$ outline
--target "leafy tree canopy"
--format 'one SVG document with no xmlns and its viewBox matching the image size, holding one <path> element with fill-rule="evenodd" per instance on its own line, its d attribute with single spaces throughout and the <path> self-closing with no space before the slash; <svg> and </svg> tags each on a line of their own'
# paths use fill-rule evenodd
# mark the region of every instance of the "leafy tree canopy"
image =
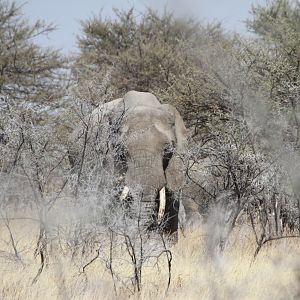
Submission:
<svg viewBox="0 0 300 300">
<path fill-rule="evenodd" d="M 179 19 L 166 12 L 161 14 L 149 9 L 143 15 L 136 17 L 132 8 L 128 11 L 115 10 L 116 19 L 104 19 L 100 17 L 94 17 L 81 23 L 82 33 L 78 38 L 80 53 L 73 66 L 73 74 L 81 81 L 85 79 L 96 78 L 102 79 L 106 73 L 110 72 L 111 78 L 108 90 L 114 98 L 122 96 L 127 90 L 149 91 L 155 93 L 162 101 L 173 104 L 178 108 L 189 126 L 206 128 L 207 123 L 224 112 L 225 107 L 223 99 L 227 89 L 221 79 L 205 59 L 214 60 L 217 54 L 213 49 L 214 44 L 222 45 L 223 52 L 228 50 L 232 41 L 223 32 L 219 24 L 209 25 L 205 27 L 191 19 Z"/>
<path fill-rule="evenodd" d="M 10 99 L 22 99 L 42 102 L 54 100 L 61 95 L 61 91 L 63 74 L 62 69 L 65 65 L 66 60 L 60 56 L 59 51 L 47 48 L 43 48 L 35 42 L 35 38 L 42 35 L 46 35 L 56 29 L 51 25 L 47 25 L 42 21 L 37 21 L 32 26 L 23 15 L 21 9 L 15 2 L 1 1 L 0 4 L 0 94 L 2 97 L 9 96 Z"/>
</svg>

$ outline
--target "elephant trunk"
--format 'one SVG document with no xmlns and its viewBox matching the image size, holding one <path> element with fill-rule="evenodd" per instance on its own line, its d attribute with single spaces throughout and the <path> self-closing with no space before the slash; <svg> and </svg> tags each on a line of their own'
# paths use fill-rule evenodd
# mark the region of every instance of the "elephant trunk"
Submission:
<svg viewBox="0 0 300 300">
<path fill-rule="evenodd" d="M 126 175 L 126 185 L 130 187 L 130 189 L 141 189 L 143 196 L 142 201 L 149 202 L 154 202 L 158 193 L 162 187 L 166 186 L 166 181 L 161 154 L 161 153 L 152 152 L 148 150 L 141 150 L 133 152 L 134 154 L 131 153 L 130 159 L 128 160 L 127 165 L 128 169 Z"/>
<path fill-rule="evenodd" d="M 140 206 L 139 211 L 140 209 L 140 220 L 147 228 L 150 225 L 161 221 L 164 213 L 164 208 L 161 207 L 159 215 L 157 215 L 157 204 L 156 200 L 159 198 L 162 199 L 163 206 L 165 206 L 165 191 L 166 181 L 161 153 L 152 153 L 148 149 L 143 151 L 135 151 L 133 155 L 131 154 L 130 160 L 127 162 L 128 170 L 126 176 L 126 183 L 134 197 L 141 200 L 133 202 L 139 202 Z M 134 190 L 139 191 L 134 194 Z"/>
<path fill-rule="evenodd" d="M 153 222 L 153 220 L 149 217 L 152 216 L 156 210 L 156 203 L 154 202 L 141 201 L 139 204 L 138 209 L 137 217 L 139 218 L 140 226 L 144 228 L 148 228 Z M 162 222 L 164 214 L 166 207 L 166 191 L 164 186 L 159 192 L 159 205 L 157 217 L 157 221 L 158 225 Z M 126 185 L 123 189 L 122 194 L 121 192 L 120 200 L 124 201 L 129 194 L 129 189 Z"/>
</svg>

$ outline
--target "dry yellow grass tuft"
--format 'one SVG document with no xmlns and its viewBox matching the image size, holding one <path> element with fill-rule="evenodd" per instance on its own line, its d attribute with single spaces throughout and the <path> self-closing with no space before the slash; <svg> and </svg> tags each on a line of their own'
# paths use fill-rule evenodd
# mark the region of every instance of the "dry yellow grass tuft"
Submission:
<svg viewBox="0 0 300 300">
<path fill-rule="evenodd" d="M 50 250 L 48 266 L 44 270 L 36 283 L 31 283 L 39 267 L 39 261 L 33 257 L 34 246 L 34 239 L 37 233 L 37 228 L 28 220 L 27 224 L 14 221 L 12 227 L 23 264 L 16 260 L 9 242 L 9 234 L 7 229 L 2 223 L 0 229 L 0 299 L 112 299 L 255 299 L 288 299 L 300 297 L 300 239 L 287 239 L 274 242 L 265 246 L 253 261 L 255 245 L 248 227 L 241 227 L 233 233 L 223 253 L 209 253 L 207 243 L 209 236 L 203 227 L 180 236 L 178 244 L 171 248 L 173 256 L 171 285 L 167 294 L 166 290 L 168 269 L 162 260 L 159 267 L 145 267 L 143 274 L 143 287 L 140 294 L 132 295 L 125 285 L 118 283 L 116 288 L 119 295 L 115 295 L 110 273 L 101 260 L 97 260 L 86 268 L 85 273 L 82 273 L 82 266 L 94 255 L 94 251 L 82 257 L 78 255 L 72 259 L 67 252 L 59 252 L 57 247 L 53 246 Z M 124 264 L 119 258 L 120 266 L 115 266 L 125 278 L 131 267 L 124 258 Z"/>
</svg>

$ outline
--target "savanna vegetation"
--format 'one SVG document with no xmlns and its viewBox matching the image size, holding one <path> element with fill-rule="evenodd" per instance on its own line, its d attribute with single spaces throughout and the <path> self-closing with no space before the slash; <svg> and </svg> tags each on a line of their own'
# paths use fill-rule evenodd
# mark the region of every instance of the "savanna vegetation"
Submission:
<svg viewBox="0 0 300 300">
<path fill-rule="evenodd" d="M 115 18 L 94 17 L 81 21 L 80 33 L 77 39 L 78 54 L 68 57 L 53 49 L 46 49 L 35 42 L 37 36 L 49 34 L 56 28 L 41 21 L 33 23 L 23 15 L 22 8 L 12 1 L 0 1 L 0 275 L 0 294 L 2 299 L 60 299 L 140 299 L 174 299 L 299 298 L 300 175 L 300 2 L 291 0 L 272 0 L 263 5 L 253 4 L 250 19 L 245 21 L 250 34 L 246 36 L 226 32 L 221 24 L 202 24 L 192 19 L 178 18 L 166 11 L 161 13 L 148 9 L 141 16 L 133 8 L 127 11 L 115 10 Z M 120 192 L 113 170 L 118 151 L 113 136 L 114 128 L 100 128 L 100 137 L 82 151 L 80 171 L 71 169 L 67 152 L 70 133 L 80 125 L 87 129 L 86 117 L 95 107 L 124 95 L 129 90 L 150 91 L 162 102 L 174 105 L 183 117 L 188 130 L 189 146 L 182 159 L 185 163 L 185 182 L 178 197 L 194 209 L 195 219 L 189 224 L 184 223 L 184 212 L 178 244 L 174 245 L 163 235 L 151 234 L 151 238 L 145 238 L 137 221 L 129 216 L 127 208 L 116 200 Z"/>
</svg>

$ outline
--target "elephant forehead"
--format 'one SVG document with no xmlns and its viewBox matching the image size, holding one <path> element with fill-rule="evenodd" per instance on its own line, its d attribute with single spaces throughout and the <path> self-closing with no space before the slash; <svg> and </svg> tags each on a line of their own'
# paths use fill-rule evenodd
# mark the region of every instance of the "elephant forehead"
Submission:
<svg viewBox="0 0 300 300">
<path fill-rule="evenodd" d="M 159 108 L 137 107 L 133 110 L 127 114 L 125 122 L 123 127 L 127 133 L 127 137 L 129 137 L 129 141 L 137 140 L 147 138 L 149 143 L 155 141 L 158 143 L 163 143 L 168 142 L 174 139 L 174 120 L 173 115 Z"/>
<path fill-rule="evenodd" d="M 174 118 L 172 114 L 167 112 L 166 111 L 159 108 L 152 108 L 141 106 L 140 106 L 129 112 L 127 116 L 128 121 L 132 124 L 138 123 L 153 124 L 162 123 L 169 124 L 171 127 L 174 122 Z"/>
<path fill-rule="evenodd" d="M 155 142 L 155 144 L 162 144 L 167 142 L 173 139 L 173 137 L 172 130 L 166 126 L 165 126 L 161 124 L 152 124 L 145 122 L 141 123 L 136 123 L 135 126 L 131 127 L 130 128 L 127 133 L 127 142 L 135 142 L 140 143 L 142 140 L 147 143 L 151 143 Z"/>
</svg>

